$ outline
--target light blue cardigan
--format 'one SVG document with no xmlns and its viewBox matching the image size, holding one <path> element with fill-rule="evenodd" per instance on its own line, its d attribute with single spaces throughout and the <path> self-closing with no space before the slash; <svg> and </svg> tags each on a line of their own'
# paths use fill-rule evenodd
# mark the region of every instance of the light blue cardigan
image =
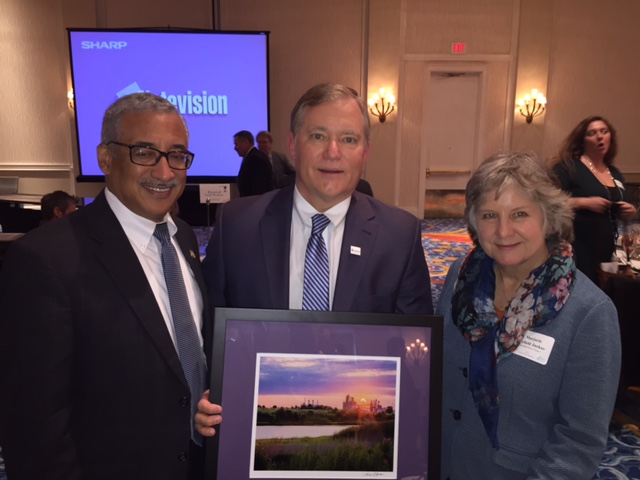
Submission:
<svg viewBox="0 0 640 480">
<path fill-rule="evenodd" d="M 443 390 L 442 479 L 459 480 L 525 480 L 541 479 L 584 480 L 592 478 L 604 452 L 618 385 L 621 352 L 619 327 L 616 309 L 610 299 L 581 272 L 577 272 L 575 288 L 559 315 L 548 324 L 531 330 L 554 338 L 555 342 L 547 364 L 543 365 L 514 354 L 498 361 L 498 381 L 500 400 L 500 411 L 498 431 L 499 450 L 492 449 L 468 388 L 467 377 L 470 347 L 451 319 L 451 296 L 461 263 L 458 259 L 449 271 L 436 313 L 444 316 L 444 363 Z"/>
</svg>

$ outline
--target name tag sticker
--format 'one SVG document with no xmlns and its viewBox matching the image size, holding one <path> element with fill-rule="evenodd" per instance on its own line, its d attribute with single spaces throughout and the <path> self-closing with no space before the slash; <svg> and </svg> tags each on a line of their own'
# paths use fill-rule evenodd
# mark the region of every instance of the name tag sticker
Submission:
<svg viewBox="0 0 640 480">
<path fill-rule="evenodd" d="M 536 332 L 529 331 L 525 335 L 525 337 L 513 354 L 515 354 L 533 361 L 542 365 L 546 365 L 555 342 L 555 339 L 549 336 Z"/>
</svg>

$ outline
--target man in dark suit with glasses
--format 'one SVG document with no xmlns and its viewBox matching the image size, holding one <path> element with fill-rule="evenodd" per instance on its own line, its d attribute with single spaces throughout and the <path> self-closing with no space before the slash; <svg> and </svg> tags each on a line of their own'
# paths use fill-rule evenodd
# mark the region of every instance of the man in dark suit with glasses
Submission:
<svg viewBox="0 0 640 480">
<path fill-rule="evenodd" d="M 6 259 L 0 278 L 0 433 L 8 478 L 157 479 L 182 479 L 203 478 L 202 439 L 193 426 L 195 404 L 206 387 L 206 357 L 211 341 L 210 311 L 199 262 L 197 241 L 189 225 L 168 213 L 184 188 L 194 154 L 188 151 L 188 131 L 185 122 L 173 105 L 156 95 L 141 93 L 121 98 L 107 109 L 103 121 L 101 142 L 97 149 L 99 165 L 105 176 L 106 188 L 90 205 L 71 215 L 37 229 L 14 244 Z"/>
</svg>

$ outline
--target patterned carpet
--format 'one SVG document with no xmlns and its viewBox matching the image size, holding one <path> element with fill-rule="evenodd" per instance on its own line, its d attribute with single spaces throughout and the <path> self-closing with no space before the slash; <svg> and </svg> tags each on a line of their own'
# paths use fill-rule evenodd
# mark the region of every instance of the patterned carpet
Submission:
<svg viewBox="0 0 640 480">
<path fill-rule="evenodd" d="M 598 471 L 592 480 L 624 480 L 631 479 L 636 480 L 640 479 L 640 437 L 637 429 L 633 430 L 626 427 L 621 428 L 612 426 L 610 434 L 608 439 L 607 448 L 603 457 Z"/>
<path fill-rule="evenodd" d="M 435 307 L 439 299 L 449 267 L 456 259 L 466 255 L 472 244 L 463 219 L 459 218 L 433 218 L 422 220 L 422 243 L 429 268 L 432 287 L 432 296 Z"/>
<path fill-rule="evenodd" d="M 459 218 L 434 218 L 422 220 L 422 242 L 430 271 L 432 287 L 432 294 L 435 306 L 439 299 L 449 266 L 458 258 L 466 255 L 472 244 L 463 219 Z M 592 480 L 640 480 L 640 432 L 634 425 L 628 426 L 621 426 L 612 422 L 606 450 L 598 470 Z M 640 425 L 640 416 L 635 413 L 627 410 L 626 414 L 633 414 L 636 425 Z"/>
</svg>

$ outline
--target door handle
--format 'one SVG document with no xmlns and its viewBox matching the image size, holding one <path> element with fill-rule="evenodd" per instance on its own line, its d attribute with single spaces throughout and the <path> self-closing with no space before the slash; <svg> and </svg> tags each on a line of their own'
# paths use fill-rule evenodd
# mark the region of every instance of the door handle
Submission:
<svg viewBox="0 0 640 480">
<path fill-rule="evenodd" d="M 428 178 L 433 175 L 463 175 L 470 174 L 472 170 L 431 170 L 427 167 L 425 174 L 426 172 L 426 178 Z"/>
</svg>

